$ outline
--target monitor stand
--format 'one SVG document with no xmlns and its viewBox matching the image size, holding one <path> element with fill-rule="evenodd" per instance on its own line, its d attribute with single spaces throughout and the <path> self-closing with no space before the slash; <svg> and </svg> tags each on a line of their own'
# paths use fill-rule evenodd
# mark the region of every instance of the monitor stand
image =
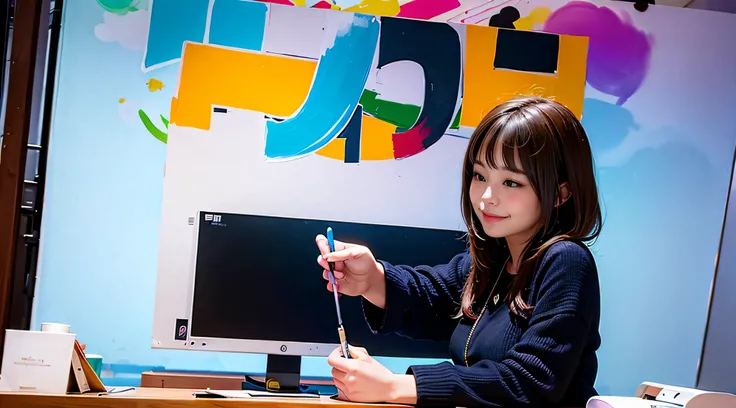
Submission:
<svg viewBox="0 0 736 408">
<path fill-rule="evenodd" d="M 257 390 L 278 393 L 300 393 L 319 394 L 318 390 L 314 387 L 310 387 L 301 383 L 300 379 L 301 363 L 302 356 L 284 355 L 277 355 L 269 354 L 267 357 L 267 364 L 265 382 L 257 380 L 250 376 L 246 376 L 246 380 L 243 385 L 243 389 Z"/>
</svg>

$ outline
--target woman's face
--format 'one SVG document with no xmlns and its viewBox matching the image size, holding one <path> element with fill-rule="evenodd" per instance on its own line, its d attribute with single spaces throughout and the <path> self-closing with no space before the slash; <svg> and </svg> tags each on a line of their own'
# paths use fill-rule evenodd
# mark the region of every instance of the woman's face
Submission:
<svg viewBox="0 0 736 408">
<path fill-rule="evenodd" d="M 541 204 L 526 175 L 516 172 L 504 167 L 492 168 L 485 160 L 486 154 L 482 148 L 473 167 L 473 176 L 470 186 L 469 196 L 475 213 L 483 228 L 486 235 L 495 238 L 506 238 L 511 245 L 524 243 L 530 239 L 541 225 Z M 502 166 L 504 162 L 501 149 L 498 145 L 494 152 L 494 161 Z M 517 168 L 522 168 L 517 151 L 515 157 Z"/>
</svg>

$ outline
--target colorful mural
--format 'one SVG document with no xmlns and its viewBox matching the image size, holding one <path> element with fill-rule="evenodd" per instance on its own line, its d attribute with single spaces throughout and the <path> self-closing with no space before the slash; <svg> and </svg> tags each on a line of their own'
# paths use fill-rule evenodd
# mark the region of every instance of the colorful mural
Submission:
<svg viewBox="0 0 736 408">
<path fill-rule="evenodd" d="M 279 11 L 269 23 L 267 2 L 250 2 L 238 0 L 192 0 L 184 11 L 177 0 L 99 0 L 101 6 L 116 16 L 140 13 L 141 32 L 147 33 L 142 70 L 148 72 L 186 60 L 182 67 L 181 82 L 169 112 L 150 114 L 142 109 L 136 110 L 142 124 L 156 139 L 166 143 L 169 119 L 176 125 L 208 128 L 209 104 L 258 110 L 273 118 L 269 135 L 268 158 L 291 157 L 312 153 L 350 162 L 408 157 L 429 147 L 444 134 L 466 137 L 469 132 L 461 127 L 472 127 L 489 107 L 486 102 L 490 98 L 498 102 L 520 92 L 553 95 L 581 115 L 583 86 L 577 78 L 586 66 L 585 81 L 594 88 L 617 98 L 616 104 L 621 105 L 641 86 L 647 74 L 653 41 L 650 35 L 634 26 L 629 14 L 583 1 L 572 1 L 554 11 L 543 5 L 523 13 L 515 7 L 520 1 L 488 1 L 476 6 L 465 4 L 463 13 L 486 19 L 479 22 L 498 28 L 561 34 L 559 44 L 530 41 L 530 34 L 513 35 L 502 31 L 501 40 L 505 43 L 522 42 L 557 52 L 558 62 L 551 73 L 527 73 L 512 66 L 506 71 L 496 70 L 494 62 L 498 32 L 469 25 L 466 47 L 483 47 L 486 53 L 468 52 L 461 49 L 459 34 L 448 26 L 428 24 L 415 20 L 376 18 L 374 27 L 380 27 L 381 40 L 365 38 L 363 71 L 355 72 L 351 85 L 363 88 L 356 100 L 343 93 L 348 109 L 336 123 L 323 122 L 321 127 L 334 128 L 331 135 L 318 131 L 301 142 L 310 149 L 285 150 L 279 141 L 279 133 L 303 122 L 315 105 L 301 106 L 312 91 L 325 85 L 311 81 L 318 65 L 321 79 L 334 78 L 334 72 L 340 72 L 340 62 L 348 61 L 344 46 L 321 50 L 324 54 L 309 52 L 295 40 L 291 46 L 282 41 L 264 41 L 266 30 L 277 36 L 281 20 L 295 18 L 293 13 Z M 385 65 L 401 61 L 418 62 L 426 79 L 424 96 L 412 104 L 386 97 L 398 93 L 385 89 L 376 91 L 375 78 Z M 225 65 L 239 64 L 241 70 L 254 65 L 256 56 L 269 60 L 269 69 L 261 69 L 258 79 L 238 83 L 235 72 L 220 72 L 213 87 L 204 84 L 213 80 L 209 66 L 195 62 L 198 57 L 216 58 Z M 370 10 L 372 14 L 391 15 L 388 4 L 396 1 L 364 1 L 343 10 Z M 402 4 L 403 12 L 396 15 L 432 19 L 441 14 L 428 16 L 422 0 Z M 425 40 L 400 29 L 429 30 L 439 46 L 429 51 L 422 45 Z M 312 17 L 303 17 L 314 36 L 329 22 L 316 10 Z M 323 3 L 293 2 L 286 0 L 283 4 L 341 10 L 341 5 L 319 6 Z M 281 96 L 270 102 L 260 97 L 266 86 L 275 86 Z M 160 91 L 166 85 L 153 77 L 147 84 L 150 91 Z M 436 6 L 460 8 L 459 2 L 433 2 Z M 115 37 L 99 29 L 98 38 L 109 41 Z M 376 66 L 370 57 L 375 49 L 382 63 Z M 320 118 L 329 118 L 328 109 L 320 107 Z M 336 112 L 342 109 L 335 100 L 329 108 Z M 342 41 L 355 40 L 348 35 L 340 35 Z M 586 54 L 586 64 L 580 63 L 579 56 Z M 487 60 L 480 62 L 475 55 L 484 55 Z M 280 78 L 271 68 L 280 67 Z M 462 86 L 453 85 L 464 76 Z M 576 37 L 589 39 L 585 44 Z"/>
<path fill-rule="evenodd" d="M 347 162 L 406 158 L 429 148 L 451 128 L 475 127 L 486 112 L 501 101 L 537 87 L 543 95 L 554 96 L 581 116 L 584 85 L 587 42 L 586 37 L 556 36 L 539 33 L 518 33 L 477 26 L 467 27 L 466 43 L 462 45 L 458 32 L 451 25 L 422 21 L 315 10 L 306 18 L 302 11 L 300 27 L 317 32 L 335 32 L 315 60 L 306 49 L 315 47 L 310 42 L 285 51 L 274 40 L 265 40 L 271 31 L 290 26 L 295 15 L 275 8 L 270 15 L 264 4 L 220 0 L 213 5 L 209 32 L 198 32 L 197 40 L 209 36 L 209 44 L 190 42 L 170 31 L 155 37 L 151 33 L 146 59 L 151 58 L 153 48 L 160 55 L 168 49 L 157 45 L 164 43 L 172 50 L 183 49 L 179 90 L 172 103 L 171 124 L 209 130 L 212 105 L 259 111 L 273 119 L 267 123 L 266 156 L 271 159 L 295 158 L 315 152 Z M 420 106 L 406 105 L 381 98 L 381 94 L 366 86 L 372 69 L 378 77 L 387 65 L 402 61 L 419 64 L 424 75 L 423 99 Z M 232 15 L 238 11 L 227 8 L 237 4 L 242 14 L 255 23 L 235 36 L 218 35 L 216 44 L 212 33 L 222 30 L 213 17 L 218 13 Z M 552 53 L 551 76 L 544 72 L 524 72 L 526 61 L 496 51 L 517 44 L 517 49 L 543 58 Z M 169 14 L 159 8 L 157 0 L 152 16 Z M 191 29 L 190 21 L 180 21 L 176 26 Z M 316 20 L 314 25 L 303 24 L 304 19 Z M 462 60 L 464 45 L 466 57 L 465 67 Z M 245 43 L 250 45 L 246 48 L 234 48 Z M 165 60 L 158 57 L 151 65 Z M 373 67 L 375 53 L 378 61 Z"/>
<path fill-rule="evenodd" d="M 171 107 L 170 122 L 178 126 L 208 129 L 213 106 L 257 110 L 272 119 L 267 125 L 266 158 L 287 159 L 314 153 L 351 163 L 367 160 L 402 159 L 424 151 L 447 133 L 465 138 L 488 110 L 502 101 L 519 94 L 532 93 L 554 97 L 580 116 L 582 111 L 588 41 L 586 37 L 510 31 L 493 27 L 469 26 L 460 31 L 452 25 L 389 17 L 376 17 L 363 14 L 343 14 L 328 10 L 292 11 L 279 7 L 271 9 L 264 3 L 235 0 L 196 0 L 183 12 L 177 0 L 155 0 L 150 11 L 150 24 L 142 68 L 146 72 L 181 61 L 181 72 Z M 389 99 L 392 89 L 379 88 L 375 78 L 393 74 L 385 67 L 400 62 L 418 64 L 424 77 L 424 88 L 411 90 L 412 94 L 423 94 L 415 105 Z M 141 121 L 153 136 L 162 141 L 166 140 L 166 131 L 155 124 L 143 110 L 139 110 Z M 308 33 L 308 41 L 297 41 L 284 28 L 296 25 Z M 148 83 L 149 91 L 158 91 L 165 85 L 153 77 Z M 168 127 L 167 119 L 161 116 L 164 128 Z"/>
</svg>

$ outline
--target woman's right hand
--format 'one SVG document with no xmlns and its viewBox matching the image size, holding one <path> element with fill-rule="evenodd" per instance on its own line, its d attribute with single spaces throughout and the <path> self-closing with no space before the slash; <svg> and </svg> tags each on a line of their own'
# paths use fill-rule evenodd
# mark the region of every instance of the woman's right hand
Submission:
<svg viewBox="0 0 736 408">
<path fill-rule="evenodd" d="M 323 278 L 328 281 L 327 286 L 328 290 L 333 291 L 328 275 L 329 267 L 328 262 L 334 262 L 334 271 L 338 292 L 351 296 L 364 296 L 368 300 L 380 307 L 379 303 L 385 303 L 385 285 L 383 268 L 368 248 L 364 246 L 334 240 L 335 251 L 331 252 L 326 237 L 320 234 L 316 238 L 316 243 L 321 254 L 318 258 L 319 265 L 324 269 Z"/>
</svg>

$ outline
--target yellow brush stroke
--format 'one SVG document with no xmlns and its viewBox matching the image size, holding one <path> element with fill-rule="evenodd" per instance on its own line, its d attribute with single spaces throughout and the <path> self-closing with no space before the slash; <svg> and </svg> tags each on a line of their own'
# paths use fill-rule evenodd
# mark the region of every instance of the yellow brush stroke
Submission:
<svg viewBox="0 0 736 408">
<path fill-rule="evenodd" d="M 393 143 L 392 136 L 396 131 L 396 126 L 371 116 L 364 115 L 362 119 L 361 148 L 360 160 L 386 160 L 394 158 Z"/>
<path fill-rule="evenodd" d="M 343 9 L 343 11 L 363 13 L 382 16 L 396 16 L 400 10 L 400 5 L 398 0 L 362 0 L 359 4 Z"/>
<path fill-rule="evenodd" d="M 296 6 L 306 6 L 306 0 L 291 0 L 292 3 Z"/>
<path fill-rule="evenodd" d="M 147 86 L 149 91 L 152 92 L 158 91 L 162 90 L 165 86 L 163 82 L 155 78 L 151 78 L 146 83 Z"/>
<path fill-rule="evenodd" d="M 339 160 L 344 161 L 345 157 L 345 147 L 346 139 L 342 138 L 335 138 L 326 145 L 317 151 L 316 154 L 325 157 Z"/>
<path fill-rule="evenodd" d="M 541 24 L 545 22 L 552 12 L 550 8 L 542 6 L 543 7 L 538 7 L 530 11 L 528 15 L 519 19 L 513 23 L 515 28 L 519 30 L 525 30 L 530 31 L 534 30 L 534 24 Z"/>
<path fill-rule="evenodd" d="M 266 54 L 243 50 L 236 50 L 195 43 L 186 43 L 183 53 L 178 95 L 172 100 L 171 113 L 171 123 L 180 126 L 208 130 L 210 126 L 212 106 L 216 105 L 262 112 L 268 115 L 279 117 L 287 117 L 293 114 L 303 103 L 310 89 L 317 63 L 316 61 Z"/>
<path fill-rule="evenodd" d="M 360 155 L 360 160 L 388 160 L 394 158 L 392 135 L 396 132 L 396 126 L 371 116 L 363 115 L 361 124 Z M 321 156 L 344 161 L 345 157 L 345 146 L 346 140 L 336 138 L 315 153 Z"/>
<path fill-rule="evenodd" d="M 588 42 L 588 37 L 560 36 L 560 45 L 558 57 L 558 69 L 556 74 L 542 74 L 505 70 L 494 70 L 494 59 L 499 28 L 467 25 L 466 57 L 463 105 L 463 111 L 460 122 L 461 126 L 476 127 L 484 116 L 497 105 L 516 96 L 532 94 L 554 99 L 566 106 L 580 119 L 582 115 Z"/>
</svg>

